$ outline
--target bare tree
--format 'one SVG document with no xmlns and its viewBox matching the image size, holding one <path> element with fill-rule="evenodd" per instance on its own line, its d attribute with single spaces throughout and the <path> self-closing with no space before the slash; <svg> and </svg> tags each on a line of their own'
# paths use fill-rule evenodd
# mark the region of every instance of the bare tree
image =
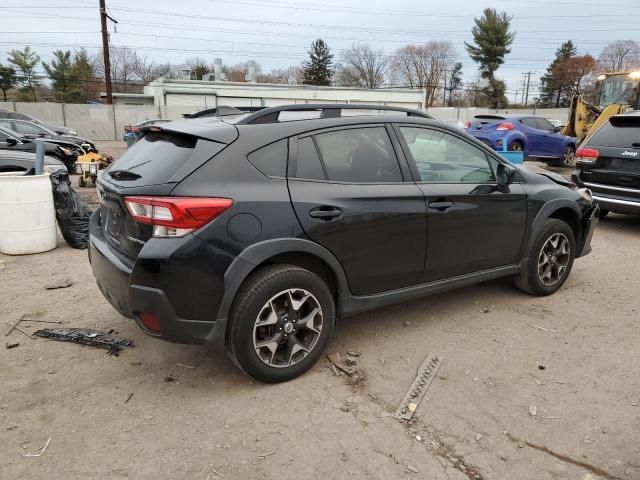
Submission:
<svg viewBox="0 0 640 480">
<path fill-rule="evenodd" d="M 448 41 L 430 41 L 422 45 L 410 44 L 397 50 L 393 63 L 394 74 L 400 83 L 412 88 L 426 88 L 426 104 L 430 106 L 434 104 L 435 94 L 448 66 L 453 64 L 457 54 L 452 42 Z"/>
<path fill-rule="evenodd" d="M 222 69 L 226 76 L 226 81 L 237 82 L 246 82 L 250 67 L 250 62 L 243 62 L 230 66 L 223 66 Z M 255 63 L 255 70 L 256 78 L 261 72 L 261 68 L 259 64 Z"/>
<path fill-rule="evenodd" d="M 288 85 L 302 84 L 302 75 L 303 71 L 300 66 L 291 66 L 285 69 L 273 69 L 266 73 L 259 73 L 257 76 L 257 83 L 289 84 Z"/>
<path fill-rule="evenodd" d="M 109 50 L 110 54 L 111 76 L 113 87 L 113 91 L 117 93 L 132 93 L 142 91 L 141 84 L 134 71 L 134 67 L 136 56 L 135 50 L 125 47 L 112 46 Z M 102 59 L 102 53 L 99 53 L 94 59 L 95 70 L 98 75 L 104 77 L 104 65 Z"/>
<path fill-rule="evenodd" d="M 387 74 L 390 68 L 391 62 L 388 56 L 386 56 L 382 50 L 373 50 L 367 43 L 361 44 L 353 44 L 351 48 L 343 52 L 340 63 L 337 68 L 336 75 L 336 83 L 340 85 L 374 89 L 382 87 L 385 83 L 387 79 Z"/>
<path fill-rule="evenodd" d="M 599 66 L 602 70 L 612 72 L 629 70 L 640 67 L 640 44 L 633 40 L 626 40 L 622 41 L 616 41 L 609 44 L 604 48 L 598 59 Z"/>
<path fill-rule="evenodd" d="M 161 77 L 169 77 L 173 72 L 173 67 L 170 63 L 158 64 L 154 61 L 138 55 L 134 52 L 133 65 L 133 72 L 139 80 L 146 84 Z"/>
<path fill-rule="evenodd" d="M 581 94 L 588 84 L 593 81 L 592 77 L 597 67 L 597 62 L 590 54 L 580 56 L 576 56 L 560 62 L 556 66 L 552 72 L 554 82 L 562 83 L 567 88 L 570 95 L 573 96 Z"/>
</svg>

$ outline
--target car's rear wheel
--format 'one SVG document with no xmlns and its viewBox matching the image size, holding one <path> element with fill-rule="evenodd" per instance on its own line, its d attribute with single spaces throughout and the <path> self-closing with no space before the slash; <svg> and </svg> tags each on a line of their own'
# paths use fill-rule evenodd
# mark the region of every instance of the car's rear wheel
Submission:
<svg viewBox="0 0 640 480">
<path fill-rule="evenodd" d="M 247 375 L 264 382 L 273 383 L 290 380 L 306 372 L 319 359 L 332 337 L 335 321 L 335 309 L 333 297 L 327 285 L 320 277 L 309 271 L 293 265 L 280 265 L 268 267 L 253 274 L 238 293 L 233 305 L 227 339 L 227 349 L 230 357 Z"/>
<path fill-rule="evenodd" d="M 521 141 L 515 140 L 508 146 L 508 150 L 510 151 L 519 152 L 524 151 L 524 146 Z"/>
<path fill-rule="evenodd" d="M 575 239 L 573 231 L 566 222 L 556 219 L 548 219 L 537 236 L 529 252 L 527 261 L 521 272 L 515 278 L 515 284 L 522 290 L 533 295 L 549 295 L 555 292 L 564 284 L 570 273 L 575 256 Z"/>
</svg>

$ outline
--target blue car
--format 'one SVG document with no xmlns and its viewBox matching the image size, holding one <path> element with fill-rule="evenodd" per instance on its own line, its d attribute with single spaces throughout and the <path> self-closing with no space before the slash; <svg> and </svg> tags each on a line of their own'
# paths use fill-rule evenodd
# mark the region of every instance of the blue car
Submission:
<svg viewBox="0 0 640 480">
<path fill-rule="evenodd" d="M 466 131 L 470 134 L 497 151 L 523 151 L 525 159 L 534 159 L 548 163 L 554 166 L 565 167 L 570 167 L 574 166 L 576 147 L 576 139 L 559 133 L 559 129 L 545 118 L 528 115 L 507 114 L 507 115 L 488 114 L 474 116 L 471 122 L 466 123 Z"/>
</svg>

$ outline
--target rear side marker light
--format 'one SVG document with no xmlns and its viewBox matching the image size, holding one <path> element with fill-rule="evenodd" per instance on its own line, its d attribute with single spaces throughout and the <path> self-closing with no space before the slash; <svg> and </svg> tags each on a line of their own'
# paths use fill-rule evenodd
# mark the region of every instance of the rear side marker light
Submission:
<svg viewBox="0 0 640 480">
<path fill-rule="evenodd" d="M 505 122 L 501 123 L 497 126 L 496 131 L 506 131 L 511 130 L 515 128 L 514 124 L 513 124 L 509 122 Z"/>
<path fill-rule="evenodd" d="M 138 316 L 140 320 L 148 330 L 156 332 L 160 332 L 161 331 L 159 318 L 157 314 L 150 312 L 139 312 Z"/>
<path fill-rule="evenodd" d="M 583 163 L 595 163 L 598 159 L 600 154 L 599 150 L 590 148 L 584 148 L 582 147 L 577 149 L 576 156 L 576 161 Z"/>
<path fill-rule="evenodd" d="M 181 237 L 202 227 L 220 215 L 233 205 L 233 200 L 225 198 L 179 197 L 163 197 L 137 196 L 135 197 L 125 197 L 124 202 L 132 218 L 137 222 L 153 226 L 153 236 L 161 238 L 172 237 Z"/>
</svg>

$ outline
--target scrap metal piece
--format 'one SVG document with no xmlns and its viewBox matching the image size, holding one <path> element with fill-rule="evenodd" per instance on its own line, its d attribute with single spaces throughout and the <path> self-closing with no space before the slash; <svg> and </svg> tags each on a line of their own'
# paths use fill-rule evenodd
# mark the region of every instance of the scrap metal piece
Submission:
<svg viewBox="0 0 640 480">
<path fill-rule="evenodd" d="M 430 353 L 426 358 L 418 370 L 416 378 L 407 392 L 395 413 L 394 417 L 399 419 L 410 420 L 431 383 L 443 361 L 444 357 Z"/>
<path fill-rule="evenodd" d="M 135 346 L 131 340 L 119 337 L 95 330 L 80 328 L 57 328 L 55 329 L 42 329 L 34 332 L 34 335 L 59 341 L 70 342 L 107 349 L 111 355 L 117 355 L 123 346 L 131 347 Z"/>
</svg>

